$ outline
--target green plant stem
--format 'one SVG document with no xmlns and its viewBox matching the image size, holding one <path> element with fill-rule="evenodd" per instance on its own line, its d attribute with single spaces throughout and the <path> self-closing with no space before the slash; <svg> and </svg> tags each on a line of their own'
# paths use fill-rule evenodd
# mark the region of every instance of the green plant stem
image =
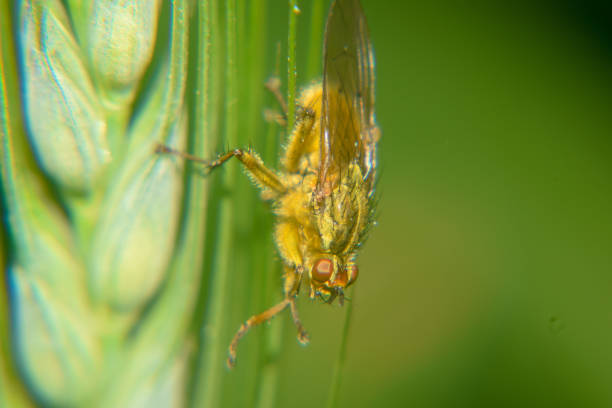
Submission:
<svg viewBox="0 0 612 408">
<path fill-rule="evenodd" d="M 248 135 L 248 140 L 253 140 L 265 163 L 272 168 L 276 168 L 278 141 L 277 137 L 278 127 L 273 123 L 268 124 L 268 132 L 263 133 L 262 111 L 264 107 L 264 80 L 271 72 L 266 72 L 266 65 L 267 33 L 266 29 L 268 0 L 251 0 L 248 18 L 249 30 L 246 39 L 248 46 L 243 54 L 246 55 L 244 74 L 248 82 L 246 86 L 246 127 L 240 130 Z M 256 308 L 250 312 L 264 310 L 278 301 L 279 285 L 279 277 L 278 263 L 274 256 L 275 250 L 272 240 L 271 215 L 269 206 L 259 204 L 260 198 L 253 193 L 250 208 L 254 209 L 254 241 L 251 247 L 252 271 L 249 271 L 251 294 L 254 300 L 248 303 Z M 280 338 L 270 339 L 271 336 L 279 336 L 281 332 L 274 329 L 282 323 L 282 319 L 277 319 L 274 324 L 262 330 L 256 330 L 259 341 L 256 369 L 259 374 L 253 379 L 253 401 L 248 403 L 258 408 L 273 407 L 277 393 L 279 369 L 276 359 Z"/>
<path fill-rule="evenodd" d="M 297 42 L 297 22 L 299 11 L 297 0 L 289 0 L 289 22 L 288 45 L 288 61 L 287 84 L 288 88 L 287 101 L 288 105 L 287 114 L 287 129 L 293 129 L 295 122 L 295 104 L 296 94 L 297 72 L 296 46 Z"/>
<path fill-rule="evenodd" d="M 311 9 L 310 36 L 308 54 L 308 59 L 306 73 L 306 80 L 310 81 L 321 75 L 322 66 L 321 65 L 322 46 L 323 20 L 323 0 L 313 0 Z"/>
<path fill-rule="evenodd" d="M 355 291 L 353 288 L 351 300 L 347 302 L 344 325 L 340 345 L 329 391 L 327 404 L 327 408 L 333 408 L 338 406 L 339 394 L 343 378 L 345 361 L 347 352 L 347 346 L 349 334 L 353 303 L 355 298 Z"/>
<path fill-rule="evenodd" d="M 197 37 L 196 86 L 194 94 L 194 123 L 193 154 L 203 157 L 209 157 L 217 141 L 216 122 L 216 116 L 217 106 L 213 97 L 211 79 L 215 70 L 211 67 L 211 54 L 214 50 L 212 39 L 212 29 L 211 25 L 214 20 L 211 16 L 211 1 L 207 0 L 197 2 Z M 199 396 L 197 383 L 199 371 L 201 355 L 196 354 L 194 361 L 194 367 L 191 371 L 192 378 L 186 390 L 188 398 L 187 406 L 194 406 L 195 397 Z M 205 297 L 205 280 L 201 279 L 199 299 L 194 315 L 193 324 L 196 331 L 196 340 L 200 342 L 200 336 L 197 331 L 202 321 L 203 312 L 202 311 L 203 305 L 202 301 Z M 211 240 L 204 240 L 201 253 L 203 258 L 213 252 L 206 248 L 211 246 Z M 209 225 L 205 216 L 206 212 L 202 212 L 204 223 Z M 198 178 L 195 173 L 189 176 Z M 208 205 L 206 210 L 211 211 Z"/>
<path fill-rule="evenodd" d="M 228 294 L 228 285 L 231 272 L 230 268 L 231 250 L 233 245 L 234 201 L 230 196 L 220 197 L 217 219 L 218 227 L 217 243 L 213 256 L 208 294 L 208 308 L 205 313 L 205 319 L 201 339 L 201 367 L 196 386 L 193 406 L 204 407 L 215 407 L 220 406 L 223 375 L 226 371 L 225 364 L 227 341 L 225 334 L 225 319 L 229 303 Z M 225 48 L 226 52 L 225 69 L 225 135 L 224 140 L 232 145 L 236 143 L 237 124 L 236 117 L 237 82 L 236 67 L 236 14 L 237 8 L 234 0 L 229 0 L 226 4 L 225 25 Z M 216 177 L 223 177 L 225 190 L 233 190 L 236 180 L 237 173 L 235 167 L 229 165 L 224 172 Z M 213 0 L 213 17 L 217 1 Z"/>
</svg>

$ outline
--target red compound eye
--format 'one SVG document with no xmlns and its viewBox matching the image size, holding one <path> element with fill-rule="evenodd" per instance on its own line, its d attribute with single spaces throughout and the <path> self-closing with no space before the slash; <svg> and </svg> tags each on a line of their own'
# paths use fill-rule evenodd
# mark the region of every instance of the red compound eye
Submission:
<svg viewBox="0 0 612 408">
<path fill-rule="evenodd" d="M 315 262 L 312 272 L 312 279 L 320 282 L 324 282 L 328 280 L 332 276 L 333 270 L 333 263 L 328 259 L 320 259 Z"/>
<path fill-rule="evenodd" d="M 357 265 L 349 265 L 347 268 L 348 282 L 347 286 L 353 283 L 354 283 L 358 276 L 358 269 Z"/>
</svg>

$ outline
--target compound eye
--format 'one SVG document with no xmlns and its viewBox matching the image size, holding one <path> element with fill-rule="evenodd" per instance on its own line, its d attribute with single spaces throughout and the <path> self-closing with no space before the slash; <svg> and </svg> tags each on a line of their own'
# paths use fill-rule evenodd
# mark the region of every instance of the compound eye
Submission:
<svg viewBox="0 0 612 408">
<path fill-rule="evenodd" d="M 333 271 L 333 263 L 328 259 L 320 259 L 315 262 L 312 272 L 312 279 L 313 279 L 319 282 L 324 282 L 330 279 L 332 275 Z"/>
<path fill-rule="evenodd" d="M 347 286 L 355 282 L 358 276 L 358 269 L 357 265 L 348 265 L 347 268 L 348 282 Z"/>
</svg>

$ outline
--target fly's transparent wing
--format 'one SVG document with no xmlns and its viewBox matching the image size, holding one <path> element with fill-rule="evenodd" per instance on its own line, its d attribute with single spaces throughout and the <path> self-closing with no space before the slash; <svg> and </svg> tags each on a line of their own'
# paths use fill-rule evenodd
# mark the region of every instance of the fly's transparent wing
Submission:
<svg viewBox="0 0 612 408">
<path fill-rule="evenodd" d="M 364 179 L 371 185 L 374 179 L 376 142 L 378 138 L 378 131 L 374 122 L 374 59 L 365 16 L 359 0 L 336 0 L 331 6 L 326 25 L 324 44 L 323 95 L 321 125 L 321 158 L 317 188 L 317 192 L 321 197 L 329 194 L 330 188 L 334 181 L 329 178 L 333 175 L 340 175 L 347 165 L 354 162 L 360 165 Z"/>
</svg>

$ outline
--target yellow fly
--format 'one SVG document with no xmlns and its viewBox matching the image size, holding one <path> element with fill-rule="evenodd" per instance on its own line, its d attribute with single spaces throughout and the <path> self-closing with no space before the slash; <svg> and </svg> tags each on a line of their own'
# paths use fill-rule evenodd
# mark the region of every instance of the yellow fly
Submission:
<svg viewBox="0 0 612 408">
<path fill-rule="evenodd" d="M 357 252 L 373 222 L 376 145 L 381 135 L 374 121 L 374 60 L 365 17 L 359 0 L 335 0 L 331 6 L 326 23 L 323 57 L 323 81 L 304 90 L 300 96 L 297 122 L 291 134 L 281 161 L 282 167 L 279 171 L 270 170 L 255 152 L 238 149 L 228 152 L 211 163 L 160 145 L 157 151 L 176 154 L 188 159 L 202 162 L 210 169 L 220 166 L 232 157 L 236 157 L 244 166 L 247 173 L 261 191 L 263 199 L 271 201 L 277 219 L 274 234 L 276 244 L 284 265 L 284 300 L 269 309 L 253 316 L 242 324 L 229 346 L 228 367 L 234 367 L 238 342 L 251 328 L 268 320 L 289 307 L 298 332 L 298 340 L 305 345 L 309 342 L 308 335 L 300 321 L 296 306 L 296 299 L 301 285 L 309 285 L 311 298 L 318 297 L 331 304 L 337 297 L 341 305 L 344 300 L 344 290 L 357 280 L 358 272 L 356 261 Z"/>
</svg>

